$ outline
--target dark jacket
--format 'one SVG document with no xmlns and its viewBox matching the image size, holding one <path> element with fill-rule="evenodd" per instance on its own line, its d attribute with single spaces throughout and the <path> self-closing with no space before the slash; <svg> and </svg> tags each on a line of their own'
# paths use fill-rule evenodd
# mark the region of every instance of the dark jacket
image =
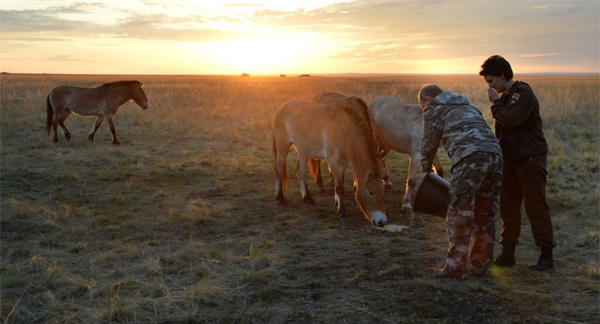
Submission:
<svg viewBox="0 0 600 324">
<path fill-rule="evenodd" d="M 501 149 L 497 139 L 477 108 L 471 105 L 465 97 L 448 92 L 442 92 L 434 98 L 424 110 L 423 118 L 424 128 L 423 138 L 421 144 L 421 167 L 424 172 L 430 171 L 432 162 L 440 144 L 443 143 L 445 149 L 451 160 L 452 167 L 462 159 L 476 152 L 488 152 L 501 155 Z"/>
<path fill-rule="evenodd" d="M 540 115 L 538 100 L 529 85 L 525 82 L 515 81 L 512 87 L 497 100 L 493 104 L 491 108 L 493 118 L 495 119 L 495 131 L 502 147 L 503 157 L 506 162 L 514 162 L 526 158 L 542 154 L 547 154 L 548 150 L 546 141 L 543 134 L 542 123 Z"/>
</svg>

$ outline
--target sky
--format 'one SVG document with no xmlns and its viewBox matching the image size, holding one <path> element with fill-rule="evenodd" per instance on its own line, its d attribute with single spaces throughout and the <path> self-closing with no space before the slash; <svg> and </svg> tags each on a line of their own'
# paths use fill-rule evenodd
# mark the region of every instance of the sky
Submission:
<svg viewBox="0 0 600 324">
<path fill-rule="evenodd" d="M 283 0 L 94 0 L 0 0 L 0 71 L 14 73 L 113 74 L 152 74 L 255 75 L 355 73 L 431 74 L 478 74 L 480 66 L 487 57 L 496 54 L 504 56 L 511 64 L 516 73 L 600 73 L 600 0 L 544 1 L 496 1 L 316 0 L 287 1 Z"/>
</svg>

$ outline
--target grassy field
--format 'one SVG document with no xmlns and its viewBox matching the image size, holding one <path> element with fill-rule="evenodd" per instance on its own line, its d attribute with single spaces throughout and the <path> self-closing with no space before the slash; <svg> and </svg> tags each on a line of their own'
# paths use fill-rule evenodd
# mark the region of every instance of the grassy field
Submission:
<svg viewBox="0 0 600 324">
<path fill-rule="evenodd" d="M 526 269 L 539 256 L 525 218 L 516 267 L 460 282 L 432 278 L 432 270 L 443 265 L 447 244 L 444 220 L 424 214 L 400 214 L 408 158 L 393 152 L 389 158 L 394 186 L 386 191 L 387 223 L 410 226 L 404 233 L 383 232 L 373 228 L 353 206 L 350 225 L 341 227 L 336 216 L 332 190 L 319 195 L 311 181 L 316 206 L 303 205 L 295 177 L 291 178 L 286 207 L 275 203 L 270 126 L 278 107 L 290 99 L 309 99 L 321 91 L 336 91 L 370 100 L 379 95 L 391 95 L 414 103 L 419 86 L 430 82 L 469 98 L 492 123 L 483 79 L 473 76 L 433 77 L 286 77 L 1 75 L 0 104 L 1 158 L 0 185 L 1 239 L 0 270 L 1 323 L 599 323 L 599 253 L 600 249 L 599 140 L 600 110 L 598 77 L 515 77 L 531 84 L 541 103 L 546 137 L 550 145 L 548 195 L 558 247 L 555 251 L 555 271 L 540 273 Z M 123 106 L 114 119 L 121 146 L 112 146 L 107 124 L 102 125 L 92 144 L 86 140 L 94 118 L 71 116 L 66 123 L 73 137 L 68 143 L 60 131 L 58 145 L 45 135 L 45 96 L 53 87 L 64 84 L 90 87 L 122 79 L 142 80 L 151 108 L 144 111 L 131 102 Z M 288 166 L 293 173 L 296 155 L 291 153 Z"/>
</svg>

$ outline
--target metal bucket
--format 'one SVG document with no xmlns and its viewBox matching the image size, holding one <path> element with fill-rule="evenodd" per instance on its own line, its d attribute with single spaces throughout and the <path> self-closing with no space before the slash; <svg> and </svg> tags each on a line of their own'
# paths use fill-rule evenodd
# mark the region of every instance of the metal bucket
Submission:
<svg viewBox="0 0 600 324">
<path fill-rule="evenodd" d="M 415 199 L 413 206 L 414 211 L 425 213 L 445 218 L 449 201 L 449 182 L 444 179 L 433 172 L 429 172 L 423 178 L 418 186 Z"/>
</svg>

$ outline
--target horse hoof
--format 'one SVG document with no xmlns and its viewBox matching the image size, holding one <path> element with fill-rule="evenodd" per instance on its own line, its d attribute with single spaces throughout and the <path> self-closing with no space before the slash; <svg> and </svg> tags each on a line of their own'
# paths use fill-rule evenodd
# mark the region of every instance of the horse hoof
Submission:
<svg viewBox="0 0 600 324">
<path fill-rule="evenodd" d="M 120 142 L 116 141 L 113 141 L 112 144 L 115 145 L 120 145 Z"/>
<path fill-rule="evenodd" d="M 277 198 L 277 201 L 279 205 L 286 205 L 287 203 L 285 199 L 286 198 L 280 197 L 282 198 Z"/>
<path fill-rule="evenodd" d="M 403 206 L 402 211 L 402 213 L 412 213 L 412 207 L 407 206 Z"/>
</svg>

